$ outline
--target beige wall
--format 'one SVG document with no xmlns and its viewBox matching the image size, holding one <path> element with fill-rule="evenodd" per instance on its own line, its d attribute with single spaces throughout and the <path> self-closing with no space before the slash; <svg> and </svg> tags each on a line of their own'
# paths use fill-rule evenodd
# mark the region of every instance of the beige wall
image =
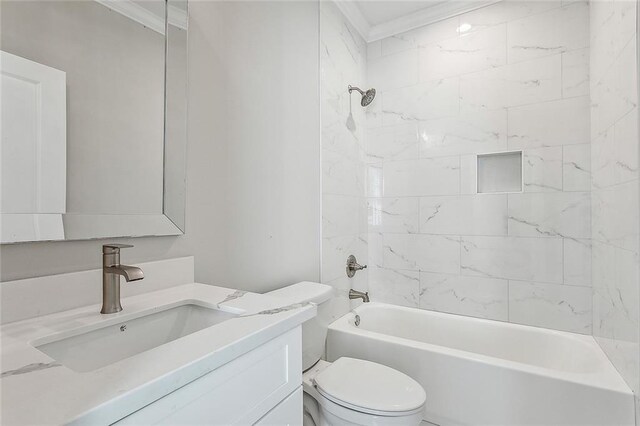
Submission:
<svg viewBox="0 0 640 426">
<path fill-rule="evenodd" d="M 196 277 L 197 281 L 256 291 L 269 290 L 295 281 L 319 279 L 320 236 L 318 73 L 318 4 L 311 2 L 194 2 L 190 3 L 189 52 L 189 93 L 187 203 L 186 236 L 177 237 L 123 239 L 137 246 L 123 254 L 123 262 L 131 263 L 193 254 L 196 258 Z M 30 243 L 0 247 L 1 281 L 100 267 L 100 247 L 105 241 Z"/>
</svg>

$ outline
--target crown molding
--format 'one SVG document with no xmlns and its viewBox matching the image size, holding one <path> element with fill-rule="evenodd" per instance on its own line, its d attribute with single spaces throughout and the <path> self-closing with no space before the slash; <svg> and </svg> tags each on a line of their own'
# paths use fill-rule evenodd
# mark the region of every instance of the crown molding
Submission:
<svg viewBox="0 0 640 426">
<path fill-rule="evenodd" d="M 180 9 L 172 5 L 168 5 L 168 23 L 173 26 L 187 31 L 188 25 L 188 14 L 187 10 Z"/>
<path fill-rule="evenodd" d="M 130 0 L 93 0 L 98 3 L 137 22 L 154 31 L 164 35 L 165 31 L 165 22 L 164 18 L 159 16 Z M 187 29 L 188 16 L 186 11 L 171 5 L 167 5 L 167 11 L 169 24 L 182 29 Z"/>
<path fill-rule="evenodd" d="M 360 34 L 366 42 L 371 42 L 395 35 L 449 18 L 457 15 L 475 10 L 500 2 L 501 0 L 473 0 L 447 1 L 392 20 L 378 25 L 371 26 L 364 17 L 357 5 L 350 0 L 334 0 L 337 6 L 344 15 Z"/>
<path fill-rule="evenodd" d="M 333 0 L 337 7 L 343 14 L 351 24 L 368 43 L 367 37 L 372 27 L 361 12 L 357 5 L 351 1 L 345 0 Z"/>
</svg>

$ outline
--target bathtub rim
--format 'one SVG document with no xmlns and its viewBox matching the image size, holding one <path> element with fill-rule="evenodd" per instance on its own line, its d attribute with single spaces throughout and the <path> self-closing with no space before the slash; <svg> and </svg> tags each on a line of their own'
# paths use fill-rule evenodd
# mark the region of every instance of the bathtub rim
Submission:
<svg viewBox="0 0 640 426">
<path fill-rule="evenodd" d="M 354 336 L 360 336 L 370 339 L 389 342 L 421 350 L 425 350 L 475 363 L 486 364 L 520 371 L 537 376 L 558 380 L 563 380 L 581 385 L 598 388 L 627 395 L 634 395 L 630 388 L 622 378 L 593 336 L 574 333 L 563 331 L 473 317 L 462 315 L 439 312 L 377 302 L 371 302 L 366 304 L 362 304 L 329 324 L 329 334 L 332 330 Z M 597 372 L 588 372 L 582 373 L 563 371 L 544 367 L 443 346 L 358 328 L 349 321 L 357 314 L 377 307 L 382 307 L 407 311 L 417 311 L 426 315 L 432 315 L 442 317 L 454 316 L 469 321 L 516 328 L 531 329 L 541 332 L 558 335 L 585 343 L 593 350 L 597 352 L 603 368 Z"/>
</svg>

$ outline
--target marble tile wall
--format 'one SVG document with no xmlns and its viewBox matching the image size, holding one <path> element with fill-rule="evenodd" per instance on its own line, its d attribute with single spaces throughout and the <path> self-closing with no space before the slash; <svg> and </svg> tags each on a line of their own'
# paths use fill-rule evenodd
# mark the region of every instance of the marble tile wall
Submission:
<svg viewBox="0 0 640 426">
<path fill-rule="evenodd" d="M 348 279 L 345 272 L 346 259 L 351 254 L 355 255 L 361 263 L 366 264 L 368 252 L 367 241 L 367 203 L 365 195 L 366 156 L 364 142 L 366 123 L 364 110 L 360 105 L 360 96 L 354 92 L 351 104 L 347 88 L 349 84 L 365 88 L 366 82 L 366 43 L 338 9 L 333 2 L 320 2 L 320 54 L 321 78 L 320 82 L 321 112 L 322 176 L 322 246 L 321 281 L 337 289 L 333 304 L 335 318 L 347 313 L 352 304 L 346 296 L 350 288 L 367 290 L 367 270 L 358 272 L 354 278 Z"/>
<path fill-rule="evenodd" d="M 366 45 L 368 85 L 378 89 L 378 96 L 367 110 L 365 140 L 367 170 L 369 277 L 369 288 L 373 299 L 402 305 L 590 334 L 592 330 L 591 218 L 590 73 L 589 5 L 582 1 L 506 1 Z M 522 150 L 523 154 L 523 193 L 476 194 L 476 154 Z M 607 237 L 628 248 L 623 219 L 615 230 L 607 228 Z M 607 177 L 623 173 L 622 168 L 607 170 Z"/>
<path fill-rule="evenodd" d="M 637 68 L 636 1 L 613 0 L 591 2 L 590 88 L 592 101 L 591 137 L 592 177 L 592 234 L 593 254 L 592 258 L 593 306 L 593 335 L 637 396 L 640 391 L 640 378 L 638 338 L 640 327 L 639 258 L 639 242 L 638 151 Z"/>
</svg>

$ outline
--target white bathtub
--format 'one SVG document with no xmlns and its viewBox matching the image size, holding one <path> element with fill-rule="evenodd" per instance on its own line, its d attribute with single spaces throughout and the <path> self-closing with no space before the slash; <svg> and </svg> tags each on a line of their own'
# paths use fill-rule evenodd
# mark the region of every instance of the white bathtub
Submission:
<svg viewBox="0 0 640 426">
<path fill-rule="evenodd" d="M 327 340 L 327 357 L 330 362 L 344 355 L 378 362 L 400 370 L 421 383 L 428 395 L 423 419 L 441 425 L 634 425 L 634 402 L 632 393 L 592 337 L 570 333 L 376 303 L 367 303 L 330 324 Z M 360 326 L 355 326 L 355 314 L 360 316 Z"/>
</svg>

